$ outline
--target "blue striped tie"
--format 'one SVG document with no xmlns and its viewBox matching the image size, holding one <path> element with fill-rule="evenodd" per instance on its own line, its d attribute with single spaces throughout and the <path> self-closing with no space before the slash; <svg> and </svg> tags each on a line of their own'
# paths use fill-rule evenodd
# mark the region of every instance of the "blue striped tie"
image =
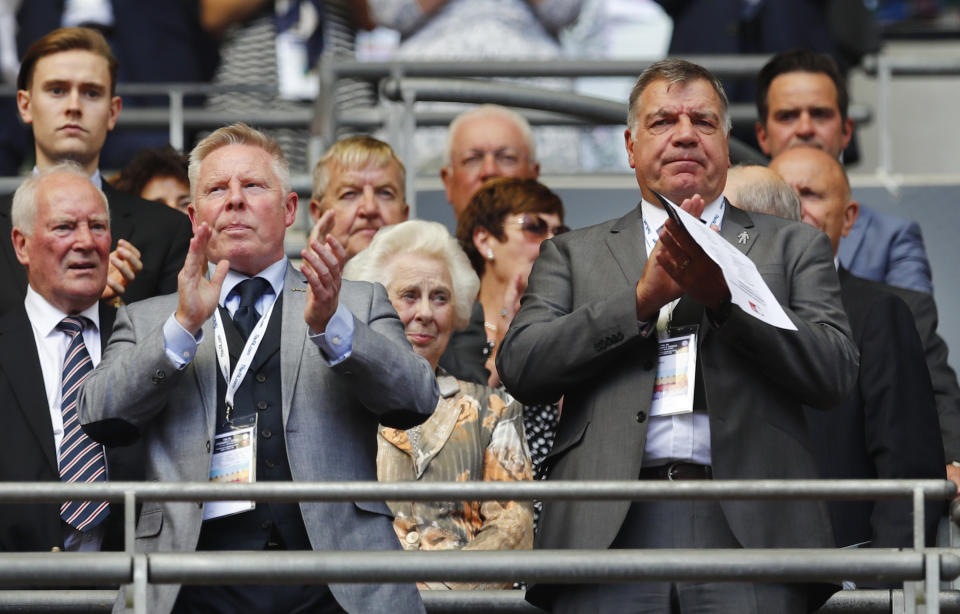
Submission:
<svg viewBox="0 0 960 614">
<path fill-rule="evenodd" d="M 106 480 L 106 467 L 103 446 L 95 442 L 84 433 L 80 426 L 77 413 L 77 402 L 80 385 L 93 368 L 92 362 L 84 343 L 82 332 L 87 318 L 80 317 L 66 317 L 56 327 L 69 335 L 71 339 L 64 362 L 61 384 L 62 398 L 61 403 L 64 435 L 60 448 L 59 466 L 61 482 L 93 482 Z M 60 514 L 63 520 L 79 531 L 87 531 L 99 525 L 109 514 L 109 502 L 67 501 L 61 505 Z"/>
</svg>

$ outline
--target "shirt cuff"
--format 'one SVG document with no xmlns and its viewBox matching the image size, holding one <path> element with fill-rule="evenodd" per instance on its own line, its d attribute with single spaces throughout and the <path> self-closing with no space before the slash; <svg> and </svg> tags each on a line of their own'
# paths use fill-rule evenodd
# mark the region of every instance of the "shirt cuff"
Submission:
<svg viewBox="0 0 960 614">
<path fill-rule="evenodd" d="M 336 311 L 328 323 L 324 332 L 318 333 L 308 332 L 308 337 L 318 347 L 329 366 L 333 366 L 347 359 L 351 355 L 354 332 L 354 323 L 352 313 L 340 302 Z"/>
<path fill-rule="evenodd" d="M 164 345 L 166 354 L 178 369 L 182 369 L 192 361 L 196 353 L 198 345 L 202 340 L 203 334 L 202 328 L 195 337 L 190 333 L 176 320 L 172 313 L 163 326 Z"/>
</svg>

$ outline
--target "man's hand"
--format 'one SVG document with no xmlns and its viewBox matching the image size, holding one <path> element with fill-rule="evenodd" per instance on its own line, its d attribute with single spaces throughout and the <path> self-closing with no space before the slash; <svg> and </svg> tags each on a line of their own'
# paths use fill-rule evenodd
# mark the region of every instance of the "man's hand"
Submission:
<svg viewBox="0 0 960 614">
<path fill-rule="evenodd" d="M 200 225 L 190 242 L 189 249 L 183 267 L 178 275 L 178 306 L 175 317 L 183 328 L 195 336 L 205 321 L 211 316 L 218 305 L 221 288 L 229 268 L 229 261 L 221 260 L 217 265 L 214 273 L 210 279 L 206 278 L 207 267 L 206 248 L 212 234 L 210 227 L 205 222 Z"/>
<path fill-rule="evenodd" d="M 949 462 L 946 466 L 946 475 L 947 479 L 953 482 L 957 485 L 958 489 L 958 493 L 954 499 L 960 499 L 960 467 Z"/>
<path fill-rule="evenodd" d="M 132 244 L 124 239 L 120 239 L 115 250 L 110 255 L 110 261 L 107 279 L 107 285 L 104 289 L 101 298 L 107 300 L 121 296 L 129 284 L 143 268 L 140 251 Z"/>
<path fill-rule="evenodd" d="M 313 239 L 301 253 L 303 260 L 301 271 L 305 276 L 309 286 L 304 317 L 312 333 L 324 333 L 329 321 L 337 310 L 342 278 L 342 269 L 346 256 L 344 248 L 335 237 L 327 235 L 323 241 Z M 322 216 L 316 227 L 324 220 Z"/>
<path fill-rule="evenodd" d="M 638 319 L 646 321 L 655 316 L 660 307 L 683 294 L 688 294 L 696 301 L 711 309 L 718 309 L 722 303 L 730 298 L 730 293 L 719 267 L 696 243 L 685 229 L 669 218 L 660 234 L 660 240 L 651 255 L 637 288 L 637 305 Z M 698 219 L 705 206 L 705 202 L 699 194 L 683 201 L 680 207 Z M 663 279 L 664 275 L 670 280 Z"/>
</svg>

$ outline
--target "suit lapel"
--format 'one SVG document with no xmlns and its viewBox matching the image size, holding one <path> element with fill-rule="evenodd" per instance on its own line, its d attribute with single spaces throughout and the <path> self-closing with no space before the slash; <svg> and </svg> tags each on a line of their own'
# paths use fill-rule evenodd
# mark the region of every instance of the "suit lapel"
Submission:
<svg viewBox="0 0 960 614">
<path fill-rule="evenodd" d="M 730 243 L 739 249 L 745 255 L 749 253 L 760 234 L 759 230 L 755 226 L 748 213 L 731 205 L 729 201 L 726 201 L 726 214 L 723 220 L 720 234 Z"/>
<path fill-rule="evenodd" d="M 19 310 L 13 311 L 0 321 L 0 345 L 7 350 L 0 353 L 0 367 L 9 375 L 8 379 L 16 397 L 16 404 L 36 437 L 47 461 L 54 474 L 59 475 L 59 468 L 53 441 L 53 430 L 40 362 L 32 327 L 22 306 Z"/>
<path fill-rule="evenodd" d="M 204 411 L 206 432 L 209 438 L 214 437 L 214 429 L 216 422 L 216 407 L 218 368 L 215 347 L 213 340 L 214 332 L 212 316 L 202 325 L 202 333 L 207 342 L 198 344 L 197 353 L 193 361 L 195 377 Z"/>
<path fill-rule="evenodd" d="M 100 301 L 99 306 L 101 352 L 106 349 L 116 317 L 116 308 L 104 301 Z"/>
<path fill-rule="evenodd" d="M 107 198 L 110 209 L 110 216 L 112 240 L 111 249 L 115 249 L 119 238 L 122 237 L 127 239 L 133 241 L 132 236 L 134 225 L 134 221 L 131 214 L 131 209 L 127 206 L 125 195 L 116 190 L 110 183 L 104 180 L 102 189 Z"/>
<path fill-rule="evenodd" d="M 285 277 L 282 303 L 281 338 L 280 344 L 282 389 L 281 394 L 282 415 L 284 426 L 288 422 L 294 390 L 298 379 L 308 332 L 304 314 L 308 287 L 304 276 L 292 266 L 288 265 Z"/>
<path fill-rule="evenodd" d="M 637 207 L 618 220 L 611 228 L 606 240 L 609 249 L 627 280 L 631 283 L 636 283 L 641 277 L 647 259 L 642 222 L 641 209 L 638 203 Z"/>
</svg>

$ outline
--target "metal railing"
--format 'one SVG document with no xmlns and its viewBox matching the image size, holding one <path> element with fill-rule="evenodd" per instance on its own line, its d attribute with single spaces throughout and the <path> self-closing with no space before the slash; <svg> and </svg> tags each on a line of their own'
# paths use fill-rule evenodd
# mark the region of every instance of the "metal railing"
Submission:
<svg viewBox="0 0 960 614">
<path fill-rule="evenodd" d="M 451 581 L 620 582 L 647 580 L 735 580 L 822 581 L 842 579 L 904 581 L 904 612 L 916 612 L 918 603 L 925 603 L 927 614 L 940 611 L 940 581 L 960 577 L 960 558 L 954 550 L 924 548 L 923 523 L 925 500 L 947 500 L 957 492 L 952 482 L 936 480 L 869 480 L 719 481 L 699 482 L 479 482 L 475 483 L 265 482 L 247 485 L 198 483 L 104 483 L 100 484 L 0 483 L 0 501 L 5 504 L 83 499 L 125 502 L 125 552 L 0 554 L 0 585 L 129 585 L 136 612 L 146 612 L 146 583 L 294 583 Z M 198 501 L 252 499 L 262 501 L 453 500 L 489 499 L 506 500 L 660 500 L 692 498 L 714 500 L 888 499 L 909 498 L 913 500 L 915 541 L 913 550 L 786 549 L 766 550 L 561 550 L 462 552 L 252 552 L 240 557 L 228 552 L 139 553 L 134 550 L 135 503 L 146 501 Z"/>
</svg>

